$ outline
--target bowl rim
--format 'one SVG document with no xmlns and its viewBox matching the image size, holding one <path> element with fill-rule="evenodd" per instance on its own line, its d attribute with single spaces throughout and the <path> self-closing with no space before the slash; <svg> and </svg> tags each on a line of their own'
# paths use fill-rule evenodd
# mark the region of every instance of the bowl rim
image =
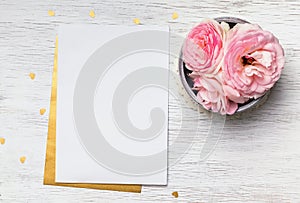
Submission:
<svg viewBox="0 0 300 203">
<path fill-rule="evenodd" d="M 218 112 L 214 112 L 211 110 L 209 110 L 205 109 L 199 101 L 197 97 L 194 92 L 193 92 L 186 79 L 186 75 L 184 71 L 185 70 L 184 63 L 182 55 L 182 46 L 180 51 L 179 58 L 179 62 L 178 67 L 179 65 L 179 73 L 181 81 L 186 91 L 191 98 L 204 109 L 211 112 L 215 113 L 219 113 Z M 257 106 L 264 101 L 264 98 L 269 94 L 271 89 L 265 93 L 265 94 L 258 98 L 244 104 L 239 104 L 239 106 L 237 110 L 232 115 L 234 115 L 238 113 L 241 113 L 253 108 L 253 107 Z M 233 17 L 218 17 L 213 19 L 215 20 L 220 23 L 220 22 L 235 23 L 235 24 L 240 23 L 250 23 L 247 21 L 239 18 Z M 229 115 L 230 117 L 229 113 L 225 115 Z"/>
</svg>

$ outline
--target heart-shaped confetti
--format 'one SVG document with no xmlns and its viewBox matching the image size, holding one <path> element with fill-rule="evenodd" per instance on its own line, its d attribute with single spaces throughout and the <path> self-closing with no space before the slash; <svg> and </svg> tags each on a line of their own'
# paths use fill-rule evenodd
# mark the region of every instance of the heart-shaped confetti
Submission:
<svg viewBox="0 0 300 203">
<path fill-rule="evenodd" d="M 5 144 L 5 138 L 0 138 L 0 142 L 2 145 Z"/>
<path fill-rule="evenodd" d="M 135 24 L 139 25 L 140 24 L 140 20 L 138 18 L 134 18 L 133 21 Z"/>
<path fill-rule="evenodd" d="M 176 198 L 178 198 L 178 192 L 176 191 L 171 194 Z"/>
<path fill-rule="evenodd" d="M 174 20 L 178 18 L 178 13 L 176 12 L 175 11 L 172 15 L 172 19 L 174 19 Z"/>
<path fill-rule="evenodd" d="M 21 156 L 23 157 L 20 157 L 20 161 L 22 164 L 26 161 L 26 157 L 25 156 Z"/>
<path fill-rule="evenodd" d="M 46 111 L 47 110 L 43 108 L 41 109 L 40 110 L 40 115 L 44 115 L 44 114 Z"/>
<path fill-rule="evenodd" d="M 89 14 L 89 15 L 91 18 L 95 18 L 95 14 L 94 10 L 91 10 Z"/>
<path fill-rule="evenodd" d="M 49 10 L 48 13 L 49 16 L 55 16 L 55 12 L 53 10 Z"/>
<path fill-rule="evenodd" d="M 33 81 L 35 78 L 35 74 L 34 73 L 30 73 L 29 76 Z"/>
</svg>

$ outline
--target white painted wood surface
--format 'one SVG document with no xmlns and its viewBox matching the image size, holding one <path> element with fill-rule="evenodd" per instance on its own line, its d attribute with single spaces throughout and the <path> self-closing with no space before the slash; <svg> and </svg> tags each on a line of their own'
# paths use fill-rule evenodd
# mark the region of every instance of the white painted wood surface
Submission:
<svg viewBox="0 0 300 203">
<path fill-rule="evenodd" d="M 299 105 L 300 101 L 300 36 L 300 0 L 278 0 L 266 1 L 262 0 L 184 1 L 167 1 L 157 0 L 149 2 L 145 0 L 141 1 L 126 0 L 106 1 L 68 1 L 0 0 L 0 137 L 6 138 L 6 143 L 0 146 L 0 202 L 108 202 L 112 201 L 151 202 L 300 202 L 300 109 Z M 279 38 L 285 50 L 287 62 L 281 79 L 274 89 L 268 101 L 260 108 L 237 119 L 227 119 L 222 136 L 207 160 L 201 161 L 200 154 L 209 129 L 211 120 L 208 114 L 193 109 L 189 101 L 182 106 L 174 99 L 170 99 L 170 145 L 180 131 L 181 117 L 189 124 L 183 128 L 184 132 L 183 143 L 192 140 L 192 145 L 179 161 L 169 168 L 169 183 L 167 187 L 144 186 L 141 194 L 46 186 L 42 185 L 47 132 L 48 112 L 42 116 L 38 114 L 41 107 L 49 110 L 49 104 L 53 63 L 54 42 L 58 25 L 70 23 L 104 24 L 117 25 L 121 24 L 132 25 L 132 19 L 137 17 L 145 24 L 169 25 L 173 36 L 177 35 L 184 36 L 193 25 L 206 17 L 232 16 L 239 17 L 260 24 L 263 28 L 272 32 Z M 171 41 L 173 52 L 177 54 L 180 42 Z M 88 16 L 91 9 L 95 10 L 96 16 L 93 20 Z M 170 160 L 182 150 L 176 149 L 171 152 Z M 175 10 L 179 15 L 179 19 L 174 20 L 170 17 Z M 23 155 L 27 157 L 25 164 L 20 164 L 19 157 Z M 36 80 L 31 80 L 28 75 L 31 71 L 36 74 Z M 54 10 L 56 14 L 53 18 L 48 16 L 48 10 Z M 176 199 L 170 194 L 177 190 L 180 196 Z M 191 140 L 194 132 L 198 132 L 197 138 Z M 171 68 L 176 69 L 176 62 L 171 62 Z M 180 91 L 181 87 L 175 84 L 174 88 Z M 198 122 L 199 128 L 194 127 Z"/>
</svg>

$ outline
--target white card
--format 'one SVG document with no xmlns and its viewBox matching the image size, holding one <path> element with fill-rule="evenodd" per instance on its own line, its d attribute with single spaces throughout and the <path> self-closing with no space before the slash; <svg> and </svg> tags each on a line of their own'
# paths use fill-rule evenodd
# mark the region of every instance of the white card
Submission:
<svg viewBox="0 0 300 203">
<path fill-rule="evenodd" d="M 85 25 L 64 25 L 59 28 L 58 37 L 58 69 L 56 151 L 56 182 L 75 183 L 141 184 L 160 185 L 167 185 L 167 179 L 168 86 L 169 46 L 169 27 L 145 26 L 107 26 Z"/>
</svg>

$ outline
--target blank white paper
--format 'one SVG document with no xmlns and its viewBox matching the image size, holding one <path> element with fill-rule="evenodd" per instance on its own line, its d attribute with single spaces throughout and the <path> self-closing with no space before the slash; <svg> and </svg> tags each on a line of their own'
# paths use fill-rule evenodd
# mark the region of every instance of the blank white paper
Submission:
<svg viewBox="0 0 300 203">
<path fill-rule="evenodd" d="M 108 26 L 86 25 L 64 25 L 59 28 L 58 37 L 58 69 L 56 139 L 56 182 L 75 183 L 139 184 L 162 185 L 167 185 L 167 165 L 168 99 L 169 31 L 168 27 L 148 26 Z"/>
</svg>

